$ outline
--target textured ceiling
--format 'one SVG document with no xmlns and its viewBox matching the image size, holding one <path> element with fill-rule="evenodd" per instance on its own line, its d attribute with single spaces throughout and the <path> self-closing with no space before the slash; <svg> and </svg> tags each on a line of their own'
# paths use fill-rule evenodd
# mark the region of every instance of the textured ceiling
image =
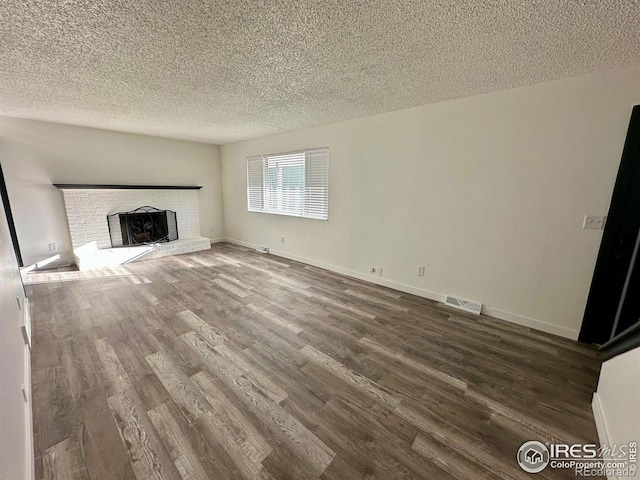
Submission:
<svg viewBox="0 0 640 480">
<path fill-rule="evenodd" d="M 0 114 L 213 143 L 223 143 L 281 132 L 605 69 L 640 64 L 640 7 L 637 1 L 610 0 L 412 1 L 370 0 L 281 1 L 137 0 L 1 0 L 0 9 Z"/>
</svg>

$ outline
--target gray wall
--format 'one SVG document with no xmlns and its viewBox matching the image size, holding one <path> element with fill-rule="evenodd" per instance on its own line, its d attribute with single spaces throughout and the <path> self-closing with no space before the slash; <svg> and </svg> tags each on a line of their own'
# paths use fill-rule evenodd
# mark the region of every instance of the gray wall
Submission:
<svg viewBox="0 0 640 480">
<path fill-rule="evenodd" d="M 21 329 L 22 319 L 22 312 L 17 303 L 24 306 L 24 297 L 21 279 L 13 249 L 4 209 L 0 206 L 0 407 L 0 479 L 29 479 L 31 460 L 29 419 L 27 405 L 22 392 L 22 384 L 28 384 L 28 348 L 25 344 Z"/>
</svg>

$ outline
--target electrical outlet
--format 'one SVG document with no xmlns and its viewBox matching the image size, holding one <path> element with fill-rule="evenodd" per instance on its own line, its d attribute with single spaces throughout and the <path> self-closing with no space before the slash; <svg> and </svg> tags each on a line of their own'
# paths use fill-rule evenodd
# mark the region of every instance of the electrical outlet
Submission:
<svg viewBox="0 0 640 480">
<path fill-rule="evenodd" d="M 425 266 L 418 266 L 417 269 L 417 276 L 424 276 L 425 274 Z"/>
<path fill-rule="evenodd" d="M 585 215 L 583 222 L 583 228 L 588 229 L 604 229 L 605 217 L 603 216 Z"/>
<path fill-rule="evenodd" d="M 284 244 L 285 242 L 285 237 L 283 237 L 285 236 L 281 237 L 281 243 Z"/>
<path fill-rule="evenodd" d="M 378 267 L 376 271 L 376 273 L 378 276 L 382 276 L 383 269 L 380 267 Z"/>
<path fill-rule="evenodd" d="M 372 274 L 375 274 L 376 272 L 376 267 L 371 266 L 369 267 L 368 268 L 368 272 Z"/>
<path fill-rule="evenodd" d="M 48 245 L 50 253 L 51 252 L 53 252 L 57 251 L 57 244 L 55 243 L 51 243 Z"/>
</svg>

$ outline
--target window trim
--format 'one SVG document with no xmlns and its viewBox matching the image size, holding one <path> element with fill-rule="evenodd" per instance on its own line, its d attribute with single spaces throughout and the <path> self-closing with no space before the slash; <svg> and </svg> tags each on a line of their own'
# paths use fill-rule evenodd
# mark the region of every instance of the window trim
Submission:
<svg viewBox="0 0 640 480">
<path fill-rule="evenodd" d="M 248 155 L 245 160 L 246 160 L 247 200 L 247 212 L 252 213 L 259 213 L 309 219 L 314 220 L 328 221 L 329 217 L 329 178 L 330 174 L 329 157 L 329 147 L 314 147 L 281 152 L 264 154 Z M 265 178 L 266 174 L 265 161 L 268 157 L 282 156 L 302 153 L 305 154 L 305 172 L 307 167 L 306 162 L 307 160 L 306 155 L 310 152 L 324 150 L 326 151 L 326 173 L 327 177 L 326 188 L 326 217 L 321 217 L 309 215 L 270 210 L 265 209 L 267 195 L 266 194 L 266 185 Z M 251 208 L 250 191 L 250 180 L 249 161 L 253 158 L 262 158 L 263 165 L 262 174 L 262 184 L 263 192 L 262 199 L 263 209 Z M 305 190 L 307 186 L 306 183 L 306 174 L 305 177 Z"/>
</svg>

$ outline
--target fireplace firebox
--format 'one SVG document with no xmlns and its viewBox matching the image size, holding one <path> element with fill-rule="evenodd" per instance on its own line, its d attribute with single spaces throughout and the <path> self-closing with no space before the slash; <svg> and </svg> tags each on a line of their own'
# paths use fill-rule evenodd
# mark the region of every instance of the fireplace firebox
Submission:
<svg viewBox="0 0 640 480">
<path fill-rule="evenodd" d="M 173 241 L 178 239 L 176 212 L 171 210 L 161 210 L 154 207 L 144 206 L 128 212 L 119 212 L 107 216 L 112 247 L 131 246 Z"/>
</svg>

